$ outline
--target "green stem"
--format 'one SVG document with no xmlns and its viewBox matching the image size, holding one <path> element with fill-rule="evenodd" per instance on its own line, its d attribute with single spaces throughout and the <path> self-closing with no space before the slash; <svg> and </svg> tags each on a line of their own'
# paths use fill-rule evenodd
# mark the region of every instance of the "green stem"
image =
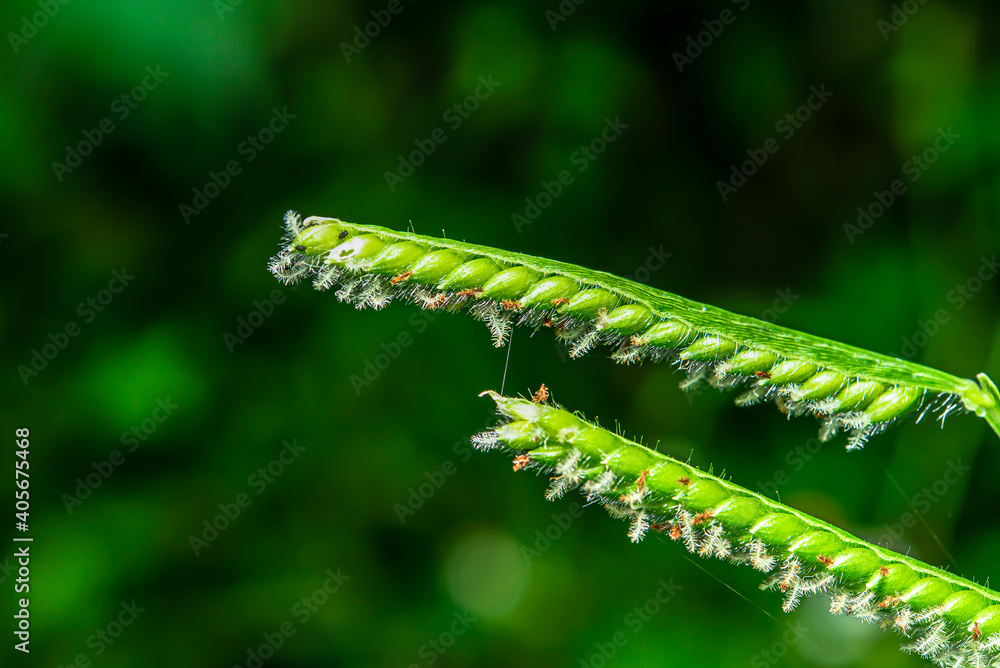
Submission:
<svg viewBox="0 0 1000 668">
<path fill-rule="evenodd" d="M 1000 392 L 991 378 L 984 373 L 976 375 L 984 394 L 991 398 L 991 402 L 986 404 L 983 408 L 985 412 L 984 417 L 997 435 L 1000 436 Z"/>
</svg>

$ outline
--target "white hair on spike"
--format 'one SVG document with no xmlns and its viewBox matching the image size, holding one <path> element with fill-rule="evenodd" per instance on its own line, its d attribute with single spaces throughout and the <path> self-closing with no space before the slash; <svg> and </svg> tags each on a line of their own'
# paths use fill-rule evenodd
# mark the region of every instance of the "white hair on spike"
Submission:
<svg viewBox="0 0 1000 668">
<path fill-rule="evenodd" d="M 847 451 L 854 451 L 862 449 L 867 442 L 868 439 L 871 434 L 868 429 L 853 430 L 846 446 Z"/>
<path fill-rule="evenodd" d="M 697 387 L 703 381 L 707 374 L 708 365 L 702 364 L 688 366 L 688 377 L 679 383 L 679 386 L 682 391 L 689 391 Z"/>
<path fill-rule="evenodd" d="M 592 495 L 603 494 L 607 493 L 611 490 L 615 483 L 615 475 L 610 469 L 606 469 L 595 478 L 586 482 L 583 486 L 583 491 L 588 494 Z"/>
<path fill-rule="evenodd" d="M 284 225 L 290 236 L 298 236 L 301 230 L 300 226 L 301 218 L 297 212 L 293 210 L 288 210 L 284 215 Z"/>
<path fill-rule="evenodd" d="M 610 498 L 606 496 L 600 496 L 600 501 L 612 518 L 617 519 L 622 519 L 634 517 L 635 511 L 621 503 L 616 499 Z"/>
<path fill-rule="evenodd" d="M 335 267 L 329 266 L 319 270 L 314 281 L 314 287 L 318 290 L 326 290 L 335 285 L 340 276 L 341 272 Z"/>
<path fill-rule="evenodd" d="M 835 412 L 839 402 L 835 396 L 831 396 L 817 401 L 812 402 L 811 407 L 812 411 L 821 415 L 830 415 Z"/>
<path fill-rule="evenodd" d="M 484 452 L 502 447 L 496 431 L 491 430 L 482 432 L 471 437 L 471 443 L 476 449 Z"/>
<path fill-rule="evenodd" d="M 555 334 L 556 340 L 568 345 L 572 345 L 586 330 L 586 326 L 580 325 L 568 325 L 556 329 Z"/>
<path fill-rule="evenodd" d="M 296 283 L 302 276 L 309 272 L 311 268 L 304 262 L 300 261 L 298 256 L 287 252 L 283 252 L 270 260 L 268 266 L 270 272 L 283 283 L 287 285 Z"/>
<path fill-rule="evenodd" d="M 636 345 L 622 346 L 611 355 L 612 358 L 616 363 L 627 364 L 640 363 L 645 356 L 648 350 L 648 346 Z"/>
<path fill-rule="evenodd" d="M 840 424 L 838 419 L 834 417 L 830 417 L 823 421 L 819 430 L 818 437 L 821 442 L 826 442 L 833 438 L 840 431 Z"/>
<path fill-rule="evenodd" d="M 631 542 L 636 543 L 640 542 L 645 535 L 649 527 L 646 511 L 640 510 L 635 515 L 628 534 Z"/>
<path fill-rule="evenodd" d="M 548 489 L 545 494 L 546 500 L 553 501 L 563 497 L 566 493 L 574 488 L 577 484 L 568 476 L 563 475 L 553 478 Z"/>
<path fill-rule="evenodd" d="M 339 290 L 335 294 L 339 301 L 344 302 L 351 302 L 355 300 L 354 292 L 360 284 L 360 280 L 356 279 L 344 281 Z"/>
<path fill-rule="evenodd" d="M 650 494 L 650 490 L 647 486 L 643 485 L 623 495 L 622 501 L 632 507 L 636 507 L 642 502 L 644 498 Z"/>
<path fill-rule="evenodd" d="M 679 508 L 675 515 L 675 520 L 674 524 L 680 529 L 681 534 L 681 538 L 687 550 L 692 553 L 696 553 L 700 545 L 698 534 L 694 527 L 693 519 L 689 512 L 683 508 Z"/>
<path fill-rule="evenodd" d="M 364 303 L 375 310 L 380 310 L 390 304 L 393 298 L 392 293 L 380 282 L 376 281 L 372 281 L 366 288 L 363 294 Z"/>
<path fill-rule="evenodd" d="M 905 636 L 907 636 L 915 624 L 914 616 L 910 608 L 906 606 L 904 606 L 896 612 L 892 620 L 893 625 L 899 632 Z"/>
<path fill-rule="evenodd" d="M 915 640 L 912 644 L 904 646 L 905 650 L 915 652 L 926 658 L 931 658 L 937 655 L 945 646 L 950 638 L 950 634 L 947 631 L 945 622 L 939 620 L 929 626 L 918 631 L 916 635 Z"/>
<path fill-rule="evenodd" d="M 988 640 L 982 642 L 982 649 L 987 652 L 996 652 L 1000 651 L 1000 633 L 992 635 Z"/>
<path fill-rule="evenodd" d="M 763 572 L 768 572 L 772 570 L 776 563 L 776 559 L 768 553 L 766 545 L 760 539 L 754 539 L 749 543 L 750 551 L 750 562 L 752 567 L 757 570 Z"/>
<path fill-rule="evenodd" d="M 569 477 L 574 477 L 579 479 L 579 463 L 582 457 L 582 452 L 573 447 L 568 455 L 559 462 L 556 467 L 556 471 L 561 475 Z"/>
<path fill-rule="evenodd" d="M 847 611 L 847 607 L 850 595 L 844 592 L 840 592 L 838 591 L 833 594 L 830 599 L 830 605 L 829 612 L 835 615 L 839 615 L 843 614 Z"/>
<path fill-rule="evenodd" d="M 737 406 L 744 407 L 754 405 L 758 403 L 762 400 L 764 393 L 760 388 L 755 387 L 740 395 L 735 399 L 735 403 Z"/>
<path fill-rule="evenodd" d="M 469 310 L 472 315 L 486 324 L 491 333 L 494 347 L 502 347 L 506 342 L 513 327 L 510 312 L 503 309 L 500 304 L 494 301 L 486 301 L 478 304 Z"/>
<path fill-rule="evenodd" d="M 699 556 L 716 556 L 717 558 L 724 559 L 730 556 L 732 552 L 730 542 L 724 537 L 724 529 L 722 525 L 718 523 L 712 523 L 714 524 L 705 531 L 704 539 L 698 552 Z"/>
<path fill-rule="evenodd" d="M 577 338 L 573 341 L 569 356 L 575 359 L 583 356 L 597 343 L 600 333 L 596 330 L 590 330 Z"/>
</svg>

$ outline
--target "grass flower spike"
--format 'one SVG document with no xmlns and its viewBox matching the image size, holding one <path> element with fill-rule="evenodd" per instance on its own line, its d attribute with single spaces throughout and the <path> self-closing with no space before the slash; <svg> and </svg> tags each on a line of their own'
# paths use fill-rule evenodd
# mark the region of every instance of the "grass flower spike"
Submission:
<svg viewBox="0 0 1000 668">
<path fill-rule="evenodd" d="M 762 588 L 779 590 L 784 596 L 783 610 L 790 613 L 804 596 L 824 595 L 830 598 L 830 611 L 893 629 L 905 638 L 903 648 L 944 666 L 1000 666 L 1000 594 L 947 572 L 864 541 L 822 521 L 612 433 L 548 403 L 537 394 L 532 400 L 506 397 L 488 391 L 505 423 L 472 439 L 475 446 L 483 450 L 502 448 L 515 454 L 514 470 L 533 469 L 555 474 L 546 498 L 553 499 L 577 488 L 591 501 L 601 502 L 613 517 L 630 520 L 629 538 L 637 543 L 650 531 L 661 532 L 684 545 L 689 552 L 749 566 L 767 575 Z"/>
<path fill-rule="evenodd" d="M 870 352 L 701 304 L 609 274 L 552 260 L 444 239 L 318 217 L 303 219 L 291 211 L 285 217 L 287 235 L 280 253 L 270 261 L 270 270 L 285 283 L 310 278 L 317 289 L 336 289 L 337 298 L 360 307 L 382 308 L 398 297 L 418 304 L 426 309 L 466 310 L 489 326 L 496 346 L 503 345 L 513 325 L 552 329 L 571 348 L 571 356 L 580 356 L 596 346 L 609 346 L 616 362 L 672 361 L 689 375 L 682 388 L 705 382 L 721 389 L 742 387 L 737 403 L 744 405 L 772 399 L 789 415 L 811 414 L 823 420 L 820 435 L 824 440 L 843 430 L 849 432 L 848 448 L 860 447 L 868 438 L 902 416 L 912 414 L 918 419 L 935 410 L 942 421 L 952 411 L 966 409 L 987 420 L 1000 435 L 1000 396 L 991 380 L 981 373 L 978 383 L 910 362 Z"/>
</svg>

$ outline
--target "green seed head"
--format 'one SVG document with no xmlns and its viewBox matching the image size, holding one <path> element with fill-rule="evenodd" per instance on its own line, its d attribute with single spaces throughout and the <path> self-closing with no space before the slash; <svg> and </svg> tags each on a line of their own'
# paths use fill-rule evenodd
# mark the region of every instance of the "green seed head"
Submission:
<svg viewBox="0 0 1000 668">
<path fill-rule="evenodd" d="M 736 342 L 726 337 L 715 335 L 710 335 L 697 340 L 681 353 L 681 358 L 685 360 L 698 361 L 708 361 L 721 359 L 729 356 L 735 351 L 737 346 Z"/>
<path fill-rule="evenodd" d="M 686 490 L 690 484 L 690 472 L 687 467 L 667 460 L 652 470 L 646 479 L 647 484 L 652 488 L 660 489 L 671 496 Z"/>
<path fill-rule="evenodd" d="M 499 300 L 515 300 L 522 296 L 539 278 L 538 272 L 523 266 L 517 266 L 500 272 L 487 281 L 479 298 Z"/>
<path fill-rule="evenodd" d="M 865 410 L 865 414 L 870 421 L 874 423 L 883 422 L 906 414 L 923 395 L 923 391 L 916 387 L 900 385 L 890 389 L 871 402 Z"/>
<path fill-rule="evenodd" d="M 533 451 L 541 445 L 541 437 L 537 428 L 530 421 L 516 421 L 505 424 L 498 429 L 498 438 L 505 443 L 510 444 L 509 447 L 526 451 Z"/>
<path fill-rule="evenodd" d="M 824 409 L 828 412 L 852 411 L 863 408 L 869 404 L 886 389 L 885 385 L 876 381 L 861 381 L 851 383 L 830 400 Z"/>
<path fill-rule="evenodd" d="M 369 270 L 376 273 L 392 275 L 404 272 L 426 253 L 426 249 L 414 242 L 398 242 L 387 246 L 373 259 Z"/>
<path fill-rule="evenodd" d="M 411 272 L 410 281 L 427 285 L 436 284 L 460 266 L 468 259 L 465 255 L 449 249 L 437 250 L 428 253 L 418 260 L 409 271 Z"/>
<path fill-rule="evenodd" d="M 346 265 L 350 267 L 360 267 L 363 262 L 379 253 L 387 245 L 379 237 L 373 234 L 362 235 L 349 237 L 342 243 L 330 252 L 327 259 L 327 264 L 336 265 Z"/>
<path fill-rule="evenodd" d="M 767 351 L 748 349 L 737 353 L 720 365 L 720 375 L 731 374 L 754 374 L 758 372 L 765 372 L 772 368 L 780 359 L 778 355 Z"/>
<path fill-rule="evenodd" d="M 883 562 L 874 551 L 866 548 L 852 548 L 842 551 L 833 558 L 833 563 L 828 567 L 832 571 L 840 574 L 846 579 L 863 582 L 868 582 L 878 571 Z"/>
<path fill-rule="evenodd" d="M 797 390 L 791 395 L 798 400 L 805 401 L 827 397 L 835 393 L 847 383 L 847 378 L 841 373 L 834 371 L 829 370 L 819 372 L 801 384 Z"/>
<path fill-rule="evenodd" d="M 920 579 L 920 574 L 904 563 L 883 564 L 877 577 L 873 578 L 873 586 L 877 585 L 881 594 L 887 597 L 900 595 L 914 586 Z"/>
<path fill-rule="evenodd" d="M 718 505 L 731 496 L 730 492 L 713 480 L 706 478 L 700 478 L 692 481 L 683 493 L 685 505 L 696 512 L 701 512 Z M 649 466 L 653 466 L 654 462 L 650 462 Z"/>
<path fill-rule="evenodd" d="M 649 345 L 668 349 L 677 348 L 697 338 L 697 333 L 688 325 L 678 320 L 668 320 L 651 327 L 643 333 L 634 337 L 634 343 L 641 345 Z"/>
<path fill-rule="evenodd" d="M 301 252 L 309 256 L 315 256 L 328 252 L 341 244 L 344 239 L 340 236 L 346 232 L 346 228 L 335 223 L 310 226 L 293 238 L 289 244 L 290 250 Z"/>
<path fill-rule="evenodd" d="M 618 297 L 601 288 L 595 288 L 582 291 L 571 297 L 569 303 L 562 306 L 557 310 L 560 314 L 582 319 L 595 318 L 601 309 L 609 310 L 615 308 L 620 301 Z"/>
<path fill-rule="evenodd" d="M 565 299 L 577 293 L 580 289 L 579 285 L 573 280 L 564 276 L 550 276 L 537 282 L 522 296 L 520 300 L 524 308 L 533 308 L 552 309 L 557 306 L 553 302 L 557 300 Z"/>
<path fill-rule="evenodd" d="M 799 360 L 785 360 L 775 365 L 769 372 L 769 378 L 762 380 L 760 384 L 778 386 L 793 383 L 798 383 L 803 381 L 814 375 L 819 369 L 818 365 L 812 363 Z"/>
<path fill-rule="evenodd" d="M 915 607 L 922 608 L 932 606 L 938 606 L 946 600 L 954 591 L 953 587 L 942 579 L 937 577 L 928 577 L 920 580 L 912 587 L 900 596 L 901 600 Z"/>
<path fill-rule="evenodd" d="M 987 600 L 976 592 L 965 590 L 956 593 L 946 598 L 940 606 L 944 617 L 958 626 L 965 624 L 976 615 L 988 606 Z"/>
<path fill-rule="evenodd" d="M 438 287 L 442 290 L 458 291 L 480 287 L 488 280 L 500 272 L 500 268 L 492 261 L 486 258 L 477 258 L 461 265 L 441 280 Z"/>
<path fill-rule="evenodd" d="M 1000 633 L 1000 605 L 993 605 L 981 611 L 973 619 L 973 624 L 979 627 L 981 633 L 984 638 Z"/>
<path fill-rule="evenodd" d="M 716 507 L 712 516 L 723 525 L 732 527 L 735 532 L 742 533 L 758 522 L 760 517 L 765 513 L 765 505 L 752 496 L 731 496 Z"/>
<path fill-rule="evenodd" d="M 750 533 L 756 538 L 768 544 L 777 545 L 784 545 L 794 542 L 796 538 L 806 531 L 807 527 L 797 516 L 786 513 L 773 513 L 766 516 L 750 529 Z"/>
<path fill-rule="evenodd" d="M 598 325 L 601 329 L 606 329 L 623 336 L 634 334 L 647 328 L 652 324 L 653 316 L 649 309 L 639 304 L 633 304 L 619 307 L 612 310 L 599 320 Z"/>
<path fill-rule="evenodd" d="M 812 531 L 802 535 L 789 545 L 789 552 L 808 562 L 820 561 L 820 558 L 831 559 L 830 555 L 840 554 L 846 547 L 845 542 L 836 535 L 823 531 Z"/>
</svg>

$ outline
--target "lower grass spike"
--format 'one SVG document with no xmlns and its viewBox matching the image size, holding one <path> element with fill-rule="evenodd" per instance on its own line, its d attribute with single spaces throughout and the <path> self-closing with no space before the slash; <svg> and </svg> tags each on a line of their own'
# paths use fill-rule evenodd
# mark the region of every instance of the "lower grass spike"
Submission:
<svg viewBox="0 0 1000 668">
<path fill-rule="evenodd" d="M 547 387 L 528 399 L 509 397 L 489 391 L 483 393 L 494 400 L 503 423 L 471 439 L 480 450 L 502 449 L 514 455 L 514 471 L 534 469 L 553 476 L 546 498 L 555 499 L 576 488 L 590 501 L 601 503 L 613 517 L 628 520 L 630 541 L 639 543 L 649 531 L 662 532 L 694 554 L 748 566 L 766 574 L 762 587 L 782 594 L 784 611 L 791 612 L 805 596 L 821 595 L 830 598 L 830 613 L 846 615 L 896 631 L 903 639 L 902 648 L 943 666 L 1000 666 L 1000 594 L 961 577 L 865 541 L 827 523 L 599 427 L 549 402 Z"/>
</svg>

